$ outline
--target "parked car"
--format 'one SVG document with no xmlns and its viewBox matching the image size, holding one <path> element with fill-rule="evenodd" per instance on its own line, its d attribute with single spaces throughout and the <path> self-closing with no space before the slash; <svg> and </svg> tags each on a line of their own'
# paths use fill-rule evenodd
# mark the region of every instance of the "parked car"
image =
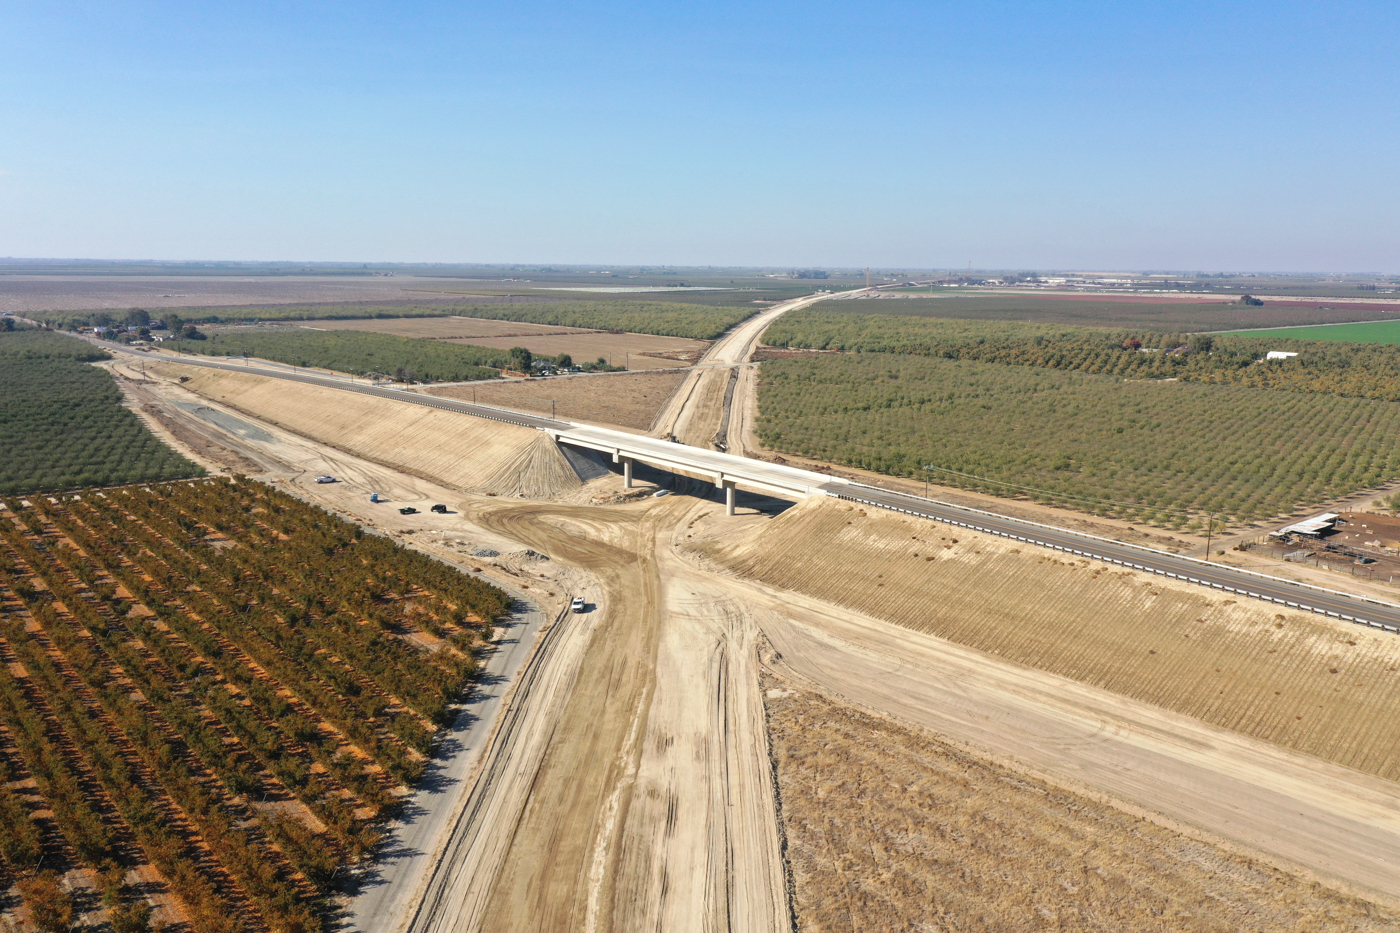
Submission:
<svg viewBox="0 0 1400 933">
<path fill-rule="evenodd" d="M 417 514 L 418 510 L 414 507 L 410 506 L 400 507 L 398 511 L 401 514 L 406 515 Z"/>
<path fill-rule="evenodd" d="M 315 482 L 319 484 L 337 483 L 337 478 L 331 475 L 323 475 L 315 477 Z"/>
<path fill-rule="evenodd" d="M 670 494 L 670 490 L 666 489 L 660 489 L 653 493 L 653 497 L 657 497 L 657 498 L 666 496 Z"/>
<path fill-rule="evenodd" d="M 583 613 L 586 607 L 585 600 L 581 597 L 573 597 L 571 604 L 571 609 L 573 613 Z"/>
<path fill-rule="evenodd" d="M 446 504 L 434 504 L 429 511 L 440 514 L 446 514 L 448 511 Z"/>
</svg>

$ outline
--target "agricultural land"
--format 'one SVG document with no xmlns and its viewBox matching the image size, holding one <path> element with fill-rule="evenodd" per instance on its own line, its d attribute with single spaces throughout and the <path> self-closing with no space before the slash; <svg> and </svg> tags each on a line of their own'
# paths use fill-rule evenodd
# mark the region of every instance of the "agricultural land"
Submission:
<svg viewBox="0 0 1400 933">
<path fill-rule="evenodd" d="M 941 483 L 1174 528 L 1198 527 L 1211 512 L 1237 523 L 1251 523 L 1381 485 L 1400 475 L 1393 423 L 1400 394 L 1400 345 L 1308 341 L 1250 335 L 1208 335 L 961 320 L 846 310 L 844 302 L 793 311 L 770 328 L 764 339 L 771 345 L 824 351 L 804 356 L 780 351 L 762 367 L 757 434 L 771 449 L 913 478 L 928 474 Z M 1274 349 L 1296 354 L 1281 360 L 1264 359 Z M 902 302 L 866 303 L 861 308 L 896 306 Z"/>
<path fill-rule="evenodd" d="M 1266 332 L 1254 331 L 1235 331 L 1229 336 L 1255 337 L 1290 340 L 1395 344 L 1400 342 L 1400 319 L 1386 321 L 1364 322 L 1308 327 L 1287 327 L 1269 328 Z"/>
<path fill-rule="evenodd" d="M 477 655 L 509 600 L 497 589 L 258 482 L 225 479 L 116 489 L 62 498 L 4 499 L 0 518 L 0 741 L 5 744 L 0 861 L 35 918 L 56 898 L 91 925 L 109 920 L 120 930 L 149 930 L 151 919 L 199 931 L 310 931 L 329 928 L 328 896 L 352 877 L 341 871 L 372 854 L 401 794 L 423 774 L 438 729 L 448 721 L 477 668 Z"/>
<path fill-rule="evenodd" d="M 382 334 L 351 331 L 324 331 L 287 327 L 283 328 L 241 328 L 216 331 L 203 340 L 181 340 L 180 350 L 215 356 L 252 356 L 296 366 L 321 368 L 362 376 L 377 374 L 409 381 L 464 381 L 495 378 L 509 363 L 508 351 Z"/>
<path fill-rule="evenodd" d="M 917 929 L 1036 931 L 1058 929 L 1112 933 L 1123 930 L 1264 931 L 1289 929 L 1379 931 L 1400 926 L 1400 914 L 1202 841 L 1163 828 L 1112 807 L 998 765 L 889 718 L 871 715 L 779 680 L 765 678 L 765 696 L 798 930 L 816 932 Z"/>
<path fill-rule="evenodd" d="M 946 319 L 1133 328 L 1155 331 L 1196 332 L 1228 331 L 1250 327 L 1279 327 L 1390 319 L 1400 315 L 1400 301 L 1333 301 L 1292 298 L 1269 298 L 1261 305 L 1241 305 L 1238 294 L 1210 296 L 1107 295 L 1010 293 L 992 292 L 939 294 L 879 292 L 877 301 L 856 300 L 838 307 L 841 312 L 894 315 Z"/>
<path fill-rule="evenodd" d="M 37 493 L 81 487 L 164 480 L 198 475 L 204 471 L 155 438 L 132 411 L 122 405 L 122 395 L 110 374 L 90 363 L 110 358 L 108 354 L 72 337 L 32 330 L 0 331 L 0 452 L 0 494 Z"/>
<path fill-rule="evenodd" d="M 897 354 L 869 353 L 770 361 L 762 366 L 758 436 L 768 448 L 902 476 L 923 479 L 926 463 L 933 480 L 993 494 L 1021 496 L 1082 511 L 1177 528 L 1196 525 L 1204 512 L 1215 511 L 1240 522 L 1255 521 L 1376 485 L 1400 473 L 1400 403 L 1177 382 L 1158 382 Z"/>
<path fill-rule="evenodd" d="M 430 394 L 558 417 L 565 420 L 612 425 L 642 431 L 650 430 L 665 405 L 685 378 L 684 372 L 663 370 L 622 374 L 572 376 L 547 380 L 515 380 L 478 385 L 435 388 L 424 390 Z"/>
<path fill-rule="evenodd" d="M 574 301 L 539 303 L 496 303 L 459 306 L 454 312 L 457 316 L 519 322 L 707 340 L 716 338 L 731 327 L 754 313 L 754 306 L 750 303 L 736 307 L 695 305 L 647 300 L 629 300 L 616 299 L 608 301 Z"/>
</svg>

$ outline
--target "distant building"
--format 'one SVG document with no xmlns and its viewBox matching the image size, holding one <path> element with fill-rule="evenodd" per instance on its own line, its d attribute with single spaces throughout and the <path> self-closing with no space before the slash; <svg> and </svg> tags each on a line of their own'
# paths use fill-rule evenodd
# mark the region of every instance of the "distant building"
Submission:
<svg viewBox="0 0 1400 933">
<path fill-rule="evenodd" d="M 1296 352 L 1280 351 L 1268 351 L 1265 359 L 1271 361 L 1276 360 L 1285 360 L 1300 355 Z"/>
</svg>

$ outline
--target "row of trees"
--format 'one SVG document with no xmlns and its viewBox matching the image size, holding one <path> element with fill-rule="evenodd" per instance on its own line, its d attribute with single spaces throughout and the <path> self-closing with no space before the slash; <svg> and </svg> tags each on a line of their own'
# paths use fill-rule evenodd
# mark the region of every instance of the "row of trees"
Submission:
<svg viewBox="0 0 1400 933">
<path fill-rule="evenodd" d="M 764 336 L 771 345 L 866 353 L 892 353 L 1109 375 L 1133 379 L 1166 379 L 1395 401 L 1400 400 L 1400 345 L 1309 341 L 1247 336 L 1083 328 L 954 320 L 935 320 L 906 316 L 823 312 L 814 315 L 809 309 L 784 316 Z M 1271 349 L 1298 353 L 1287 360 L 1261 362 Z"/>
<path fill-rule="evenodd" d="M 393 785 L 418 778 L 434 731 L 476 671 L 472 650 L 510 601 L 493 588 L 265 486 L 239 479 L 109 490 L 59 502 L 6 500 L 0 514 L 0 600 L 16 599 L 24 610 L 0 616 L 0 718 L 17 751 L 0 774 L 0 864 L 29 879 L 42 858 L 67 852 L 96 871 L 132 856 L 119 840 L 129 837 L 168 880 L 200 930 L 234 931 L 246 925 L 293 931 L 321 929 L 325 894 L 345 860 L 370 852 L 379 837 L 373 819 L 356 812 L 388 814 L 396 798 Z M 135 933 L 150 917 L 140 898 L 121 894 L 111 903 L 114 927 Z M 254 806 L 254 801 L 294 797 L 302 801 L 327 831 Z M 46 840 L 31 814 L 48 808 L 64 841 Z M 33 776 L 38 794 L 31 800 L 4 785 Z M 418 645 L 427 636 L 445 641 L 444 649 L 428 653 Z"/>
<path fill-rule="evenodd" d="M 5 398 L 5 415 L 0 421 L 0 494 L 36 493 L 89 486 L 171 479 L 200 475 L 204 471 L 155 437 L 132 411 L 123 406 L 121 393 L 109 373 L 86 364 L 109 356 L 81 340 L 59 334 L 29 330 L 0 335 L 0 397 Z"/>
<path fill-rule="evenodd" d="M 409 306 L 312 305 L 221 308 L 181 308 L 161 312 L 165 322 L 174 329 L 186 325 L 278 321 L 460 316 L 712 340 L 754 312 L 749 296 L 733 301 L 723 298 L 729 293 L 717 292 L 706 297 L 722 296 L 723 304 L 707 304 L 660 300 L 615 299 L 603 301 L 516 300 Z M 65 329 L 128 323 L 139 309 L 133 309 L 132 314 L 120 315 L 99 311 L 58 311 L 33 312 L 30 316 L 51 326 Z M 144 327 L 151 323 L 148 314 Z"/>
<path fill-rule="evenodd" d="M 868 353 L 766 362 L 760 390 L 760 437 L 772 448 L 922 480 L 926 463 L 935 481 L 1176 527 L 1189 526 L 1213 510 L 1247 522 L 1372 486 L 1400 474 L 1400 403 L 1193 384 L 1132 381 L 1036 368 L 907 355 Z"/>
</svg>

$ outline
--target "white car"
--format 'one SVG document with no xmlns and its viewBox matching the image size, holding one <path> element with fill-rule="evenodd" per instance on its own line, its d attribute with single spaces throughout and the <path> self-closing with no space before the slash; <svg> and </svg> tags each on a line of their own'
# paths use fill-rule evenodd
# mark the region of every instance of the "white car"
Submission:
<svg viewBox="0 0 1400 933">
<path fill-rule="evenodd" d="M 315 482 L 319 484 L 328 484 L 337 482 L 337 478 L 330 475 L 323 475 L 315 478 Z"/>
<path fill-rule="evenodd" d="M 653 497 L 659 498 L 664 497 L 670 494 L 670 490 L 666 489 L 660 489 L 654 493 L 653 492 Z"/>
<path fill-rule="evenodd" d="M 583 613 L 586 607 L 585 600 L 581 597 L 573 597 L 571 604 L 571 609 L 573 613 Z"/>
</svg>

